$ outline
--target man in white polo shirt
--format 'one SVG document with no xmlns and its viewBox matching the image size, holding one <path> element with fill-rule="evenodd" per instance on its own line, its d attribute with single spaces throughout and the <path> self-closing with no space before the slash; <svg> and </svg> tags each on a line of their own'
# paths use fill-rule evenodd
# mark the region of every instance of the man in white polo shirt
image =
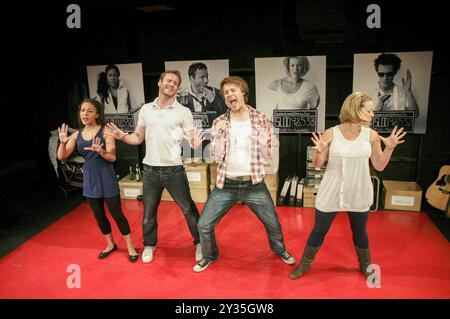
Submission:
<svg viewBox="0 0 450 319">
<path fill-rule="evenodd" d="M 135 131 L 130 134 L 124 133 L 112 123 L 108 124 L 106 133 L 128 144 L 136 145 L 141 144 L 145 139 L 146 145 L 145 156 L 143 160 L 143 201 L 144 205 L 143 226 L 144 249 L 141 260 L 146 264 L 152 261 L 153 255 L 157 242 L 157 211 L 164 188 L 166 188 L 183 212 L 196 247 L 196 261 L 201 260 L 202 257 L 197 223 L 199 218 L 199 213 L 191 197 L 189 185 L 181 156 L 181 142 L 185 137 L 193 149 L 198 148 L 202 143 L 204 133 L 194 130 L 193 117 L 189 109 L 177 102 L 176 93 L 181 81 L 181 77 L 179 71 L 167 71 L 162 73 L 158 82 L 159 91 L 158 96 L 153 102 L 145 104 L 140 111 L 138 122 Z"/>
</svg>

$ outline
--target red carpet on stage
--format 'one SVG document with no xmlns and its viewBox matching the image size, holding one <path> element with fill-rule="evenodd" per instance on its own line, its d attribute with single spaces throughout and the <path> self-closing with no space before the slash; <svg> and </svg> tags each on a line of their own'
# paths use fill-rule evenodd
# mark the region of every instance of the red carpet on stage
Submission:
<svg viewBox="0 0 450 319">
<path fill-rule="evenodd" d="M 450 298 L 450 245 L 424 213 L 404 212 L 376 212 L 369 215 L 368 230 L 373 263 L 380 266 L 380 287 L 369 288 L 364 277 L 358 270 L 358 264 L 347 214 L 342 213 L 337 216 L 309 272 L 299 280 L 291 280 L 288 276 L 295 267 L 284 264 L 270 249 L 265 231 L 262 225 L 245 205 L 235 205 L 216 228 L 216 237 L 220 252 L 219 260 L 212 264 L 202 273 L 193 273 L 195 249 L 185 221 L 178 207 L 172 202 L 162 202 L 159 208 L 158 219 L 159 224 L 158 243 L 152 264 L 143 264 L 140 259 L 136 264 L 129 263 L 125 243 L 113 222 L 113 233 L 119 248 L 103 261 L 97 258 L 100 251 L 106 247 L 103 237 L 88 206 L 84 203 L 11 253 L 0 260 L 0 298 L 99 298 L 226 299 L 232 298 L 247 299 L 356 298 Z M 298 262 L 314 222 L 314 211 L 309 208 L 277 207 L 288 251 L 294 255 Z M 142 202 L 123 199 L 123 208 L 132 228 L 135 246 L 142 252 Z M 69 288 L 68 283 L 73 282 L 78 272 L 80 288 Z M 79 267 L 79 272 L 74 271 L 72 267 Z M 204 205 L 198 204 L 200 211 Z"/>
</svg>

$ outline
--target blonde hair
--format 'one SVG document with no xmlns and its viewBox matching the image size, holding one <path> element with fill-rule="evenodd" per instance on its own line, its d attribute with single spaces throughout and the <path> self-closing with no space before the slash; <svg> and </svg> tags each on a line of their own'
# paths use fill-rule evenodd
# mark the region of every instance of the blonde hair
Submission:
<svg viewBox="0 0 450 319">
<path fill-rule="evenodd" d="M 361 109 L 367 101 L 371 101 L 371 98 L 367 95 L 361 92 L 353 92 L 345 99 L 342 105 L 340 112 L 339 119 L 341 123 L 348 122 L 357 122 L 366 121 L 366 117 L 362 114 Z"/>
<path fill-rule="evenodd" d="M 240 88 L 240 89 L 243 93 L 244 94 L 245 102 L 248 103 L 248 94 L 249 90 L 248 85 L 246 81 L 240 77 L 236 76 L 225 77 L 221 82 L 220 87 L 222 95 L 223 96 L 224 95 L 223 90 L 224 85 L 231 84 L 235 85 Z"/>
</svg>

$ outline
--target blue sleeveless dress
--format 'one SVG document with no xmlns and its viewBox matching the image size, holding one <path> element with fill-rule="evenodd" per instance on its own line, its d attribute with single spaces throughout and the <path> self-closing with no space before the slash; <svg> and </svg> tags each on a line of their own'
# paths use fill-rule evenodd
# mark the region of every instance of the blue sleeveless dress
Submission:
<svg viewBox="0 0 450 319">
<path fill-rule="evenodd" d="M 120 192 L 114 168 L 111 162 L 107 161 L 98 153 L 93 151 L 85 150 L 84 147 L 90 147 L 92 144 L 92 140 L 84 140 L 82 134 L 83 128 L 79 132 L 76 143 L 79 154 L 84 158 L 85 162 L 83 168 L 84 173 L 83 176 L 83 195 L 92 198 L 109 198 L 117 196 Z M 95 137 L 99 137 L 104 148 L 106 144 L 103 135 L 104 127 L 101 127 Z"/>
</svg>

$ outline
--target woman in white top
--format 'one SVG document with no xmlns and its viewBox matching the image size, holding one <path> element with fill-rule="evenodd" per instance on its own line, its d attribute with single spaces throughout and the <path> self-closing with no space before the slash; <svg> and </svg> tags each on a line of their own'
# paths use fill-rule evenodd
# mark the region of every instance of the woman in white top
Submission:
<svg viewBox="0 0 450 319">
<path fill-rule="evenodd" d="M 371 274 L 367 268 L 371 263 L 368 239 L 366 228 L 369 209 L 373 201 L 373 189 L 371 181 L 369 166 L 369 157 L 376 171 L 382 171 L 387 165 L 396 146 L 404 142 L 403 138 L 406 133 L 400 128 L 395 127 L 387 139 L 368 127 L 374 116 L 374 102 L 366 94 L 359 92 L 354 92 L 345 99 L 339 115 L 340 124 L 327 130 L 322 134 L 313 134 L 312 140 L 315 145 L 315 153 L 313 157 L 314 166 L 319 167 L 328 159 L 328 163 L 316 197 L 315 224 L 307 243 L 300 263 L 290 275 L 290 279 L 298 279 L 308 270 L 338 212 L 343 211 L 348 212 L 353 234 L 353 240 L 358 258 L 361 271 L 367 276 Z M 381 141 L 383 141 L 385 147 L 382 151 Z"/>
<path fill-rule="evenodd" d="M 320 98 L 317 86 L 303 78 L 307 74 L 310 69 L 310 62 L 306 56 L 294 56 L 292 57 L 286 57 L 283 59 L 283 63 L 286 73 L 286 77 L 272 81 L 269 86 L 269 89 L 275 91 L 277 95 L 275 109 L 316 109 L 319 104 Z"/>
</svg>

